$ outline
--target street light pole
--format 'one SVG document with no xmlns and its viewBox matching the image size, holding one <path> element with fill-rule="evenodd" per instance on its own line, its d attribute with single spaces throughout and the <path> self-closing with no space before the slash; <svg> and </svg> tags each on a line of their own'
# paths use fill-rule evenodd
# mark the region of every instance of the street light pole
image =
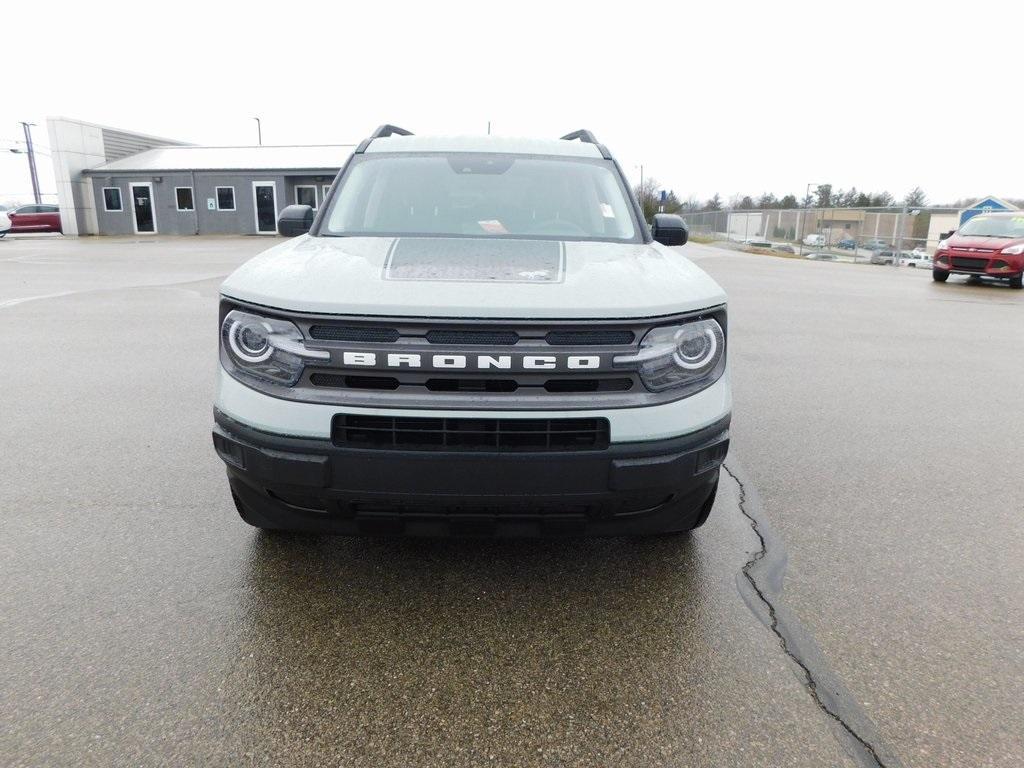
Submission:
<svg viewBox="0 0 1024 768">
<path fill-rule="evenodd" d="M 259 117 L 252 117 L 257 122 L 258 138 L 258 144 L 262 147 L 262 142 L 261 123 Z"/>
<path fill-rule="evenodd" d="M 30 129 L 36 124 L 25 122 L 21 122 L 26 140 L 27 153 L 29 164 L 34 201 L 37 205 L 41 203 L 41 199 L 36 168 L 34 150 Z"/>
<path fill-rule="evenodd" d="M 806 223 L 806 215 L 805 210 L 798 213 L 798 219 L 796 231 L 798 243 L 798 255 L 802 257 L 803 236 L 806 236 L 806 227 L 801 225 Z M 810 190 L 812 186 L 816 187 L 820 185 L 813 183 L 808 183 L 806 189 L 804 201 L 807 202 L 810 197 Z"/>
</svg>

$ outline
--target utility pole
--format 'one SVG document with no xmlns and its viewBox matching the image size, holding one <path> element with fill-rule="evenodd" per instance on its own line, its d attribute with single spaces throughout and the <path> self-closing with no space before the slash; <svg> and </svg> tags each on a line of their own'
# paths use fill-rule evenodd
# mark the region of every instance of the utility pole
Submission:
<svg viewBox="0 0 1024 768">
<path fill-rule="evenodd" d="M 36 125 L 28 122 L 21 122 L 26 140 L 28 161 L 29 161 L 31 179 L 34 201 L 37 205 L 41 203 L 41 199 L 36 168 L 34 151 L 30 128 Z"/>
<path fill-rule="evenodd" d="M 487 135 L 491 135 L 491 121 L 488 121 L 487 126 Z"/>
<path fill-rule="evenodd" d="M 258 138 L 258 144 L 262 147 L 262 142 L 261 123 L 259 117 L 252 117 L 257 122 Z"/>
</svg>

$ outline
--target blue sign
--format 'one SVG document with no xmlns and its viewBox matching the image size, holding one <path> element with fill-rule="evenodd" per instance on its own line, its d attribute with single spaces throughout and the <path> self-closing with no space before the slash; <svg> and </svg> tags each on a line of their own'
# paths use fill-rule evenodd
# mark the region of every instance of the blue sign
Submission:
<svg viewBox="0 0 1024 768">
<path fill-rule="evenodd" d="M 968 208 L 961 211 L 960 214 L 959 226 L 961 226 L 976 215 L 992 211 L 998 211 L 1017 210 L 1017 208 L 994 197 L 987 197 L 980 200 Z"/>
</svg>

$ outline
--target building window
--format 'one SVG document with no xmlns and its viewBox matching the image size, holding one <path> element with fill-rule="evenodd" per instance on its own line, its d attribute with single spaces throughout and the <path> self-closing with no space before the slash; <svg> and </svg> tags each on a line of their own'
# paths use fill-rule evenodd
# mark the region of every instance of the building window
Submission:
<svg viewBox="0 0 1024 768">
<path fill-rule="evenodd" d="M 123 211 L 121 191 L 120 187 L 107 187 L 103 188 L 104 210 L 108 212 L 119 212 Z"/>
<path fill-rule="evenodd" d="M 322 193 L 321 200 L 322 202 L 326 201 L 330 188 L 329 184 L 322 186 Z"/>
<path fill-rule="evenodd" d="M 178 211 L 194 211 L 193 189 L 190 187 L 176 187 L 175 190 L 176 203 Z"/>
<path fill-rule="evenodd" d="M 317 206 L 317 194 L 315 185 L 297 185 L 295 188 L 295 202 L 299 205 L 308 205 L 316 210 Z"/>
<path fill-rule="evenodd" d="M 235 211 L 235 200 L 234 187 L 228 186 L 219 186 L 215 188 L 217 204 L 217 209 L 221 211 Z"/>
</svg>

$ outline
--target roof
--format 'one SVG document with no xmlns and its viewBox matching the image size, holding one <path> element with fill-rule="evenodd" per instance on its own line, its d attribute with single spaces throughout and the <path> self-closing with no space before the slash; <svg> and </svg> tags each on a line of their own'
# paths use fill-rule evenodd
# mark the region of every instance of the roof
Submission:
<svg viewBox="0 0 1024 768">
<path fill-rule="evenodd" d="M 117 172 L 139 172 L 144 173 L 186 171 L 338 170 L 352 152 L 354 145 L 265 146 L 210 147 L 192 146 L 163 146 L 147 150 L 88 169 L 83 173 L 94 175 Z"/>
<path fill-rule="evenodd" d="M 365 150 L 366 154 L 390 152 L 465 152 L 527 154 L 602 158 L 599 145 L 578 141 L 570 141 L 558 139 L 540 139 L 491 136 L 412 136 L 393 136 L 374 139 Z"/>
<path fill-rule="evenodd" d="M 963 209 L 960 213 L 970 210 L 990 210 L 995 211 L 999 210 L 1008 211 L 1019 211 L 1018 207 L 1006 201 L 994 196 L 986 196 L 975 201 L 969 206 Z"/>
</svg>

